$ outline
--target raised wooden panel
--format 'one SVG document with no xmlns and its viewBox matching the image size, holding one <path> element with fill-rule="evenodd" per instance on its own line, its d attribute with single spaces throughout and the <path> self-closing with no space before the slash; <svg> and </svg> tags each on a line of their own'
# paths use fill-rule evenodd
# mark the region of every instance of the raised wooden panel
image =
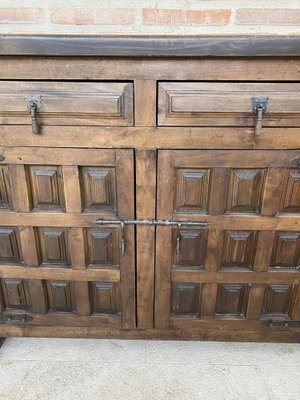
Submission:
<svg viewBox="0 0 300 400">
<path fill-rule="evenodd" d="M 86 233 L 87 235 L 87 257 L 89 267 L 117 266 L 119 258 L 118 233 L 117 229 L 107 228 L 105 229 L 97 228 L 95 229 L 87 229 Z"/>
<path fill-rule="evenodd" d="M 50 311 L 57 312 L 71 312 L 75 311 L 75 298 L 74 294 L 73 283 L 68 281 L 47 281 L 47 287 L 49 306 Z"/>
<path fill-rule="evenodd" d="M 31 191 L 32 203 L 34 211 L 46 211 L 48 210 L 63 211 L 64 207 L 64 199 L 61 168 L 57 166 L 29 166 L 29 171 L 31 187 Z"/>
<path fill-rule="evenodd" d="M 207 213 L 208 207 L 208 195 L 210 175 L 210 170 L 196 170 L 182 169 L 178 168 L 176 172 L 176 191 L 175 210 L 179 212 L 187 212 L 191 211 L 202 212 Z"/>
<path fill-rule="evenodd" d="M 2 279 L 2 288 L 4 297 L 5 309 L 11 309 L 26 310 L 31 307 L 31 303 L 30 296 L 26 282 L 21 279 Z"/>
<path fill-rule="evenodd" d="M 160 82 L 158 88 L 158 125 L 181 126 L 255 126 L 256 120 L 256 114 L 252 112 L 252 97 L 269 97 L 267 113 L 263 116 L 263 126 L 299 126 L 300 95 L 299 97 L 300 84 L 294 83 L 267 83 L 209 82 Z"/>
<path fill-rule="evenodd" d="M 300 212 L 300 170 L 288 170 L 285 188 L 282 192 L 283 194 L 281 204 L 280 211 L 285 212 L 297 213 Z"/>
<path fill-rule="evenodd" d="M 18 263 L 18 264 L 22 262 L 22 256 L 19 237 L 19 233 L 17 232 L 16 228 L 6 227 L 0 227 L 0 263 Z"/>
<path fill-rule="evenodd" d="M 40 108 L 38 114 L 38 120 L 41 126 L 50 125 L 106 125 L 129 126 L 133 124 L 133 84 L 129 82 L 51 82 L 44 81 L 40 82 L 9 81 L 5 82 L 0 82 L 0 124 L 21 124 L 31 125 L 31 119 L 25 99 L 26 96 L 40 96 Z"/>
<path fill-rule="evenodd" d="M 134 151 L 129 149 L 111 149 L 57 148 L 32 146 L 28 147 L 1 148 L 0 154 L 5 154 L 5 166 L 0 165 L 0 202 L 6 202 L 8 197 L 3 195 L 3 183 L 8 174 L 13 202 L 13 210 L 1 210 L 0 223 L 0 267 L 2 280 L 0 284 L 0 313 L 9 310 L 28 310 L 33 317 L 26 326 L 32 327 L 67 326 L 71 329 L 75 326 L 133 329 L 136 325 L 136 275 L 135 230 L 133 226 L 125 228 L 126 252 L 124 256 L 120 256 L 120 230 L 118 225 L 99 226 L 95 223 L 97 219 L 135 218 L 134 166 Z M 16 329 L 23 329 L 24 323 L 11 321 L 10 326 L 18 325 Z M 46 133 L 42 130 L 41 135 L 36 137 L 37 142 Z"/>
<path fill-rule="evenodd" d="M 250 212 L 259 213 L 261 205 L 261 198 L 264 176 L 264 170 L 239 169 L 235 169 L 231 171 L 229 187 L 228 192 L 228 196 L 227 211 L 232 212 Z"/>
<path fill-rule="evenodd" d="M 175 315 L 179 315 L 181 316 L 185 315 L 190 316 L 199 316 L 200 308 L 200 284 L 196 283 L 173 283 L 172 294 L 171 309 L 171 313 Z"/>
<path fill-rule="evenodd" d="M 207 236 L 207 232 L 204 230 L 180 230 L 179 234 L 180 240 L 180 251 L 178 255 L 176 252 L 176 247 L 177 231 L 174 229 L 173 234 L 174 262 L 174 264 L 180 266 L 186 266 L 193 267 L 204 268 L 204 265 L 206 256 Z"/>
<path fill-rule="evenodd" d="M 257 238 L 257 232 L 253 231 L 224 231 L 224 239 L 222 257 L 222 261 L 221 268 L 242 268 L 253 269 L 253 262 L 255 255 L 255 250 Z"/>
<path fill-rule="evenodd" d="M 115 212 L 117 207 L 116 204 L 116 187 L 115 168 L 87 167 L 82 167 L 80 171 L 81 172 L 82 190 L 82 195 L 84 203 L 84 211 L 91 212 L 95 212 L 103 210 L 109 210 Z"/>
<path fill-rule="evenodd" d="M 273 247 L 271 262 L 271 268 L 280 269 L 293 269 L 298 267 L 300 268 L 300 232 L 276 232 Z"/>
<path fill-rule="evenodd" d="M 218 287 L 216 306 L 216 314 L 228 314 L 240 316 L 244 316 L 246 311 L 246 304 L 248 288 L 246 284 L 219 284 Z"/>
<path fill-rule="evenodd" d="M 0 209 L 11 209 L 12 207 L 11 189 L 10 184 L 8 172 L 8 166 L 4 165 L 1 165 L 0 168 Z"/>
<path fill-rule="evenodd" d="M 67 229 L 61 228 L 39 228 L 39 236 L 41 256 L 42 260 L 42 264 L 52 264 L 66 266 L 70 265 L 70 260 L 68 242 L 68 238 Z"/>
<path fill-rule="evenodd" d="M 262 310 L 262 317 L 265 317 L 269 315 L 276 315 L 280 317 L 288 316 L 291 310 L 294 290 L 293 285 L 279 284 L 281 285 L 270 285 L 266 287 L 264 295 Z"/>
<path fill-rule="evenodd" d="M 93 312 L 103 314 L 120 314 L 121 309 L 120 306 L 121 299 L 120 298 L 120 294 L 119 285 L 115 283 L 105 282 L 92 282 L 92 292 Z"/>
</svg>

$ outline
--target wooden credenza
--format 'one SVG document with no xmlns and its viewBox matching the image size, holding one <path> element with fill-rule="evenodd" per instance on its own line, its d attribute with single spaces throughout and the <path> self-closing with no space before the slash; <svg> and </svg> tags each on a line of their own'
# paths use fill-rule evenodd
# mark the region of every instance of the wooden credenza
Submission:
<svg viewBox="0 0 300 400">
<path fill-rule="evenodd" d="M 201 339 L 221 340 L 300 341 L 300 37 L 163 38 L 47 37 L 5 36 L 0 41 L 0 336 L 36 336 Z"/>
</svg>

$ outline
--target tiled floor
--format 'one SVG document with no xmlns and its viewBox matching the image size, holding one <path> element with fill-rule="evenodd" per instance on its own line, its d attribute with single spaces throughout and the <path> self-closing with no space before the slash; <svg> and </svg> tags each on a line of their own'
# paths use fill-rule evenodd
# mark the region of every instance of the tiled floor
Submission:
<svg viewBox="0 0 300 400">
<path fill-rule="evenodd" d="M 0 350 L 0 399 L 11 400 L 98 400 L 175 400 L 215 400 L 219 399 L 256 400 L 272 399 L 285 400 L 300 400 L 300 344 L 231 343 L 215 342 L 134 341 L 75 339 L 42 339 L 18 338 L 6 340 Z"/>
</svg>

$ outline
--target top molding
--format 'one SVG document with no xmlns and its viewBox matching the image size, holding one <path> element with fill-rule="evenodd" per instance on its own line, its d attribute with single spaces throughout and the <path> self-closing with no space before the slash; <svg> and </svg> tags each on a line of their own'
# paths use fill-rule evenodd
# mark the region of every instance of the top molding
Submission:
<svg viewBox="0 0 300 400">
<path fill-rule="evenodd" d="M 169 36 L 125 36 L 121 37 L 113 36 L 76 36 L 46 35 L 33 36 L 13 35 L 0 35 L 0 55 L 19 56 L 103 56 L 130 57 L 278 57 L 287 56 L 291 57 L 300 56 L 300 36 L 212 36 L 208 37 L 200 36 L 179 36 L 175 37 Z"/>
</svg>

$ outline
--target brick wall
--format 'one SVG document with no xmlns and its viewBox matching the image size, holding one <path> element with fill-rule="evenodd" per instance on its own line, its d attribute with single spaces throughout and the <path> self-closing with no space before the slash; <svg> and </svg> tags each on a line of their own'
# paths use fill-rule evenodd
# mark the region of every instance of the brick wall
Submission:
<svg viewBox="0 0 300 400">
<path fill-rule="evenodd" d="M 204 34 L 212 35 L 229 34 L 300 34 L 300 0 L 265 0 L 261 2 L 250 0 L 156 0 L 91 0 L 87 1 L 77 0 L 50 0 L 46 1 L 30 0 L 0 0 L 0 33 L 59 33 L 82 34 Z"/>
</svg>

